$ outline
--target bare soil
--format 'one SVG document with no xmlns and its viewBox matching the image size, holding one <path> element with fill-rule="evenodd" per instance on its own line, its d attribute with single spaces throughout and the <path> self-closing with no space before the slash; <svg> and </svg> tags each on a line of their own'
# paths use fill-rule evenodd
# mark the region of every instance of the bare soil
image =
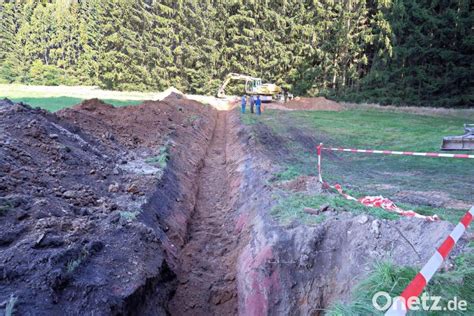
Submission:
<svg viewBox="0 0 474 316">
<path fill-rule="evenodd" d="M 172 315 L 231 315 L 237 313 L 237 295 L 235 281 L 235 255 L 233 251 L 236 247 L 237 241 L 234 235 L 233 222 L 233 210 L 230 204 L 229 193 L 229 182 L 226 167 L 227 162 L 226 151 L 226 140 L 228 135 L 227 124 L 228 112 L 219 112 L 216 124 L 208 151 L 204 160 L 204 164 L 199 173 L 197 199 L 194 211 L 189 226 L 187 241 L 180 253 L 179 262 L 180 266 L 177 273 L 179 284 L 169 306 Z"/>
<path fill-rule="evenodd" d="M 188 219 L 193 210 L 196 191 L 195 180 L 211 136 L 215 118 L 215 110 L 175 95 L 162 102 L 148 102 L 136 107 L 114 108 L 97 100 L 87 101 L 73 108 L 54 114 L 5 101 L 0 106 L 0 226 L 0 302 L 7 299 L 12 295 L 18 298 L 15 310 L 22 315 L 78 314 L 80 310 L 100 315 L 139 313 L 165 314 L 167 300 L 174 288 L 177 251 L 185 239 Z M 164 170 L 146 161 L 158 155 L 160 147 L 167 145 L 170 158 Z M 143 173 L 145 167 L 155 171 Z"/>
<path fill-rule="evenodd" d="M 16 310 L 19 315 L 72 315 L 83 314 L 106 315 L 258 315 L 291 314 L 317 315 L 337 299 L 347 299 L 354 284 L 366 275 L 375 261 L 391 259 L 398 264 L 421 265 L 453 226 L 446 222 L 427 223 L 416 219 L 402 219 L 392 222 L 364 215 L 354 216 L 347 210 L 329 210 L 325 221 L 317 225 L 309 225 L 297 221 L 284 226 L 271 216 L 270 211 L 280 197 L 291 192 L 310 194 L 329 194 L 320 188 L 314 177 L 304 176 L 291 181 L 277 183 L 270 181 L 280 162 L 290 159 L 288 139 L 280 137 L 264 124 L 242 125 L 237 111 L 219 111 L 178 94 L 173 94 L 160 102 L 148 101 L 138 106 L 116 108 L 94 99 L 54 114 L 6 101 L 0 103 L 0 278 L 0 310 L 12 295 L 18 298 Z M 291 103 L 288 108 L 321 109 L 338 110 L 330 101 L 319 99 Z M 295 127 L 288 131 L 304 147 L 315 148 L 319 135 L 306 135 Z M 155 162 L 164 152 L 168 156 L 165 165 Z M 461 239 L 459 250 L 466 241 Z"/>
</svg>

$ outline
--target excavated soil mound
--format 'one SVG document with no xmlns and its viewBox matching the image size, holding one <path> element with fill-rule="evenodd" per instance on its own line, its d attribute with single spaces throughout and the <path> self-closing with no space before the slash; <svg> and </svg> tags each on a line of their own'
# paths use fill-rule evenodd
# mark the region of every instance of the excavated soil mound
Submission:
<svg viewBox="0 0 474 316">
<path fill-rule="evenodd" d="M 303 110 L 309 110 L 330 111 L 339 111 L 343 109 L 341 105 L 335 101 L 329 100 L 323 97 L 317 97 L 313 98 L 296 98 L 287 102 L 284 106 L 290 109 Z"/>
<path fill-rule="evenodd" d="M 290 191 L 297 192 L 306 192 L 310 194 L 320 194 L 322 190 L 322 186 L 318 181 L 318 177 L 302 175 L 294 179 L 275 183 L 275 187 Z"/>
<path fill-rule="evenodd" d="M 161 102 L 148 101 L 138 106 L 114 107 L 94 99 L 54 114 L 5 100 L 0 102 L 0 266 L 0 302 L 8 302 L 10 298 L 17 298 L 15 309 L 19 315 L 124 315 L 129 314 L 152 315 L 226 315 L 230 314 L 255 315 L 292 314 L 317 315 L 337 299 L 347 299 L 354 284 L 369 272 L 374 262 L 391 259 L 399 265 L 419 265 L 425 262 L 453 225 L 443 222 L 430 223 L 416 219 L 382 220 L 364 215 L 355 215 L 341 208 L 321 210 L 326 218 L 318 225 L 307 225 L 297 221 L 285 226 L 272 217 L 271 212 L 279 197 L 294 192 L 311 195 L 326 194 L 314 176 L 302 176 L 289 181 L 277 182 L 272 176 L 279 168 L 276 163 L 290 161 L 288 139 L 280 137 L 264 124 L 241 125 L 237 111 L 219 112 L 176 93 L 172 93 Z M 288 102 L 285 109 L 322 110 L 340 110 L 339 105 L 323 98 L 307 98 Z M 288 138 L 295 139 L 305 148 L 314 148 L 317 139 L 291 127 Z M 461 239 L 454 256 L 467 241 Z"/>
<path fill-rule="evenodd" d="M 272 109 L 285 110 L 298 110 L 321 111 L 339 111 L 343 110 L 343 106 L 335 101 L 329 100 L 323 97 L 305 98 L 307 97 L 298 97 L 285 103 L 272 103 L 264 104 L 264 108 Z"/>
<path fill-rule="evenodd" d="M 63 110 L 56 114 L 7 101 L 0 102 L 0 227 L 0 303 L 16 296 L 15 310 L 20 315 L 57 315 L 86 313 L 99 315 L 136 313 L 153 314 L 165 314 L 167 300 L 174 288 L 174 267 L 177 247 L 185 238 L 187 222 L 193 209 L 196 192 L 194 183 L 211 136 L 215 118 L 215 110 L 177 95 L 172 95 L 162 102 L 146 102 L 140 106 L 115 108 L 98 100 L 89 100 L 71 109 Z"/>
<path fill-rule="evenodd" d="M 196 127 L 196 123 L 201 117 L 200 112 L 203 106 L 199 103 L 194 101 L 188 100 L 181 96 L 176 94 L 172 94 L 161 102 L 151 101 L 146 101 L 140 105 L 128 107 L 114 107 L 104 103 L 97 99 L 87 100 L 76 106 L 57 112 L 58 116 L 66 119 L 110 143 L 118 143 L 123 144 L 128 148 L 134 149 L 143 146 L 151 148 L 155 146 L 161 145 L 162 140 L 167 137 L 176 136 L 183 129 Z M 112 135 L 117 138 L 111 138 Z"/>
</svg>

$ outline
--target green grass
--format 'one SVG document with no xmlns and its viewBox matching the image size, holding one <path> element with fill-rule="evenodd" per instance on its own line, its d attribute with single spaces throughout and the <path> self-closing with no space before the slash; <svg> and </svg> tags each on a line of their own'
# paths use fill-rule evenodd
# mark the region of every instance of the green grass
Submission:
<svg viewBox="0 0 474 316">
<path fill-rule="evenodd" d="M 4 216 L 12 207 L 12 204 L 8 201 L 4 200 L 0 200 L 0 216 Z"/>
<path fill-rule="evenodd" d="M 352 292 L 352 300 L 348 303 L 337 302 L 327 311 L 327 315 L 335 316 L 346 315 L 383 315 L 383 313 L 376 311 L 372 304 L 372 298 L 374 294 L 380 291 L 386 291 L 392 298 L 400 295 L 400 294 L 420 269 L 416 268 L 408 267 L 398 267 L 390 263 L 378 263 L 368 277 L 364 278 Z M 457 257 L 455 261 L 456 269 L 448 272 L 443 272 L 439 271 L 433 278 L 425 290 L 428 295 L 437 296 L 441 296 L 440 306 L 447 306 L 447 301 L 456 297 L 460 300 L 467 300 L 468 311 L 450 311 L 449 315 L 470 315 L 474 314 L 474 254 L 470 253 L 466 253 Z M 410 315 L 448 315 L 446 312 L 433 312 L 419 311 L 407 313 Z M 386 302 L 381 299 L 378 304 L 382 305 Z"/>
<path fill-rule="evenodd" d="M 18 298 L 12 294 L 11 294 L 9 299 L 5 307 L 5 316 L 13 316 L 15 313 L 15 306 L 18 300 Z"/>
<path fill-rule="evenodd" d="M 241 120 L 243 124 L 248 125 L 252 125 L 256 124 L 260 121 L 258 117 L 254 114 L 248 113 L 241 113 Z"/>
<path fill-rule="evenodd" d="M 317 209 L 326 204 L 333 208 L 350 212 L 356 215 L 363 214 L 367 214 L 382 219 L 396 220 L 401 217 L 394 213 L 389 212 L 380 208 L 367 207 L 359 203 L 348 200 L 339 195 L 327 194 L 309 195 L 302 193 L 290 193 L 284 197 L 278 197 L 278 204 L 272 208 L 271 214 L 281 222 L 287 224 L 293 221 L 299 221 L 306 224 L 318 223 L 324 218 L 303 212 L 305 207 Z M 428 207 L 422 207 L 405 204 L 399 204 L 399 206 L 408 209 L 412 209 L 424 215 L 432 215 L 437 214 L 448 218 L 447 213 L 439 214 L 439 210 Z M 454 223 L 460 219 L 453 214 L 449 214 Z"/>
<path fill-rule="evenodd" d="M 167 142 L 167 143 L 159 148 L 159 152 L 158 155 L 147 159 L 146 162 L 153 165 L 158 165 L 160 169 L 165 169 L 168 161 L 169 159 L 169 142 Z"/>
<path fill-rule="evenodd" d="M 415 148 L 419 151 L 438 151 L 440 146 L 442 136 L 451 135 L 457 135 L 462 133 L 462 125 L 468 118 L 436 117 L 406 113 L 396 113 L 373 110 L 348 110 L 339 112 L 308 112 L 296 111 L 289 114 L 295 123 L 317 128 L 321 131 L 331 136 L 333 142 L 326 144 L 342 146 L 351 146 L 362 148 L 369 146 L 373 149 L 380 149 L 407 150 Z"/>
<path fill-rule="evenodd" d="M 82 263 L 88 258 L 90 254 L 88 250 L 84 247 L 81 251 L 81 252 L 76 258 L 71 260 L 67 262 L 66 267 L 66 272 L 70 274 L 72 274 L 78 268 L 79 268 Z"/>
<path fill-rule="evenodd" d="M 315 175 L 317 159 L 313 146 L 322 141 L 328 146 L 375 149 L 385 149 L 419 151 L 438 151 L 443 137 L 447 135 L 458 135 L 462 133 L 462 124 L 470 120 L 466 118 L 432 116 L 407 113 L 381 111 L 373 109 L 352 109 L 339 112 L 330 111 L 282 111 L 270 110 L 266 111 L 260 122 L 269 126 L 275 134 L 285 140 L 280 145 L 289 149 L 290 155 L 286 157 L 276 157 L 284 171 L 274 175 L 278 178 L 285 179 L 294 177 L 300 174 Z M 323 156 L 323 178 L 330 183 L 339 183 L 347 190 L 354 192 L 355 196 L 370 195 L 383 195 L 396 201 L 399 191 L 418 191 L 422 192 L 433 191 L 448 195 L 450 199 L 472 204 L 472 193 L 474 189 L 474 159 L 464 159 L 432 158 L 342 153 L 331 153 L 324 151 Z M 466 210 L 447 210 L 439 209 L 434 211 L 443 218 L 456 222 Z M 305 141 L 301 135 L 313 138 L 312 145 Z M 258 130 L 254 128 L 252 132 L 258 137 Z M 425 213 L 432 213 L 428 208 Z M 415 205 L 420 206 L 423 212 L 423 205 Z"/>
<path fill-rule="evenodd" d="M 33 107 L 39 107 L 48 111 L 53 112 L 78 104 L 84 100 L 84 99 L 69 97 L 17 97 L 12 99 L 12 101 L 17 102 L 22 102 L 28 104 Z M 134 101 L 119 100 L 115 100 L 105 99 L 104 102 L 117 106 L 136 105 L 141 103 L 144 101 L 140 101 L 132 100 Z"/>
<path fill-rule="evenodd" d="M 169 158 L 169 151 L 170 141 L 167 141 L 164 145 L 160 146 L 159 150 L 158 155 L 149 158 L 144 161 L 149 164 L 158 166 L 160 168 L 159 169 L 157 173 L 157 178 L 160 179 L 163 177 Z"/>
<path fill-rule="evenodd" d="M 270 214 L 282 224 L 289 224 L 295 221 L 306 224 L 316 224 L 322 222 L 326 218 L 323 214 L 317 215 L 309 214 L 303 211 L 304 207 L 319 208 L 323 203 L 320 196 L 309 196 L 301 194 L 292 194 L 287 197 L 274 196 L 274 198 L 278 200 L 278 204 L 273 207 Z"/>
<path fill-rule="evenodd" d="M 271 214 L 283 224 L 287 224 L 293 221 L 299 221 L 306 224 L 321 223 L 320 217 L 305 213 L 303 208 L 307 207 L 317 209 L 324 205 L 328 205 L 332 208 L 347 211 L 355 215 L 368 214 L 380 219 L 396 220 L 401 219 L 399 215 L 380 208 L 368 207 L 354 201 L 348 200 L 339 195 L 334 190 L 333 194 L 325 193 L 314 195 L 310 195 L 303 193 L 292 193 L 288 192 L 285 196 L 277 198 L 278 202 L 272 209 Z M 428 216 L 437 215 L 444 219 L 453 223 L 458 223 L 460 218 L 460 214 L 465 213 L 465 210 L 448 209 L 443 209 L 426 206 L 415 205 L 404 203 L 395 203 L 401 208 L 407 210 L 413 210 L 420 214 Z M 347 191 L 345 192 L 357 198 L 359 197 L 356 192 Z"/>
<path fill-rule="evenodd" d="M 135 221 L 140 213 L 140 211 L 121 211 L 119 212 L 120 216 L 120 220 L 123 222 L 128 222 Z"/>
<path fill-rule="evenodd" d="M 301 175 L 301 171 L 297 166 L 287 165 L 283 171 L 277 172 L 273 174 L 272 180 L 277 181 L 282 181 L 291 180 Z"/>
</svg>

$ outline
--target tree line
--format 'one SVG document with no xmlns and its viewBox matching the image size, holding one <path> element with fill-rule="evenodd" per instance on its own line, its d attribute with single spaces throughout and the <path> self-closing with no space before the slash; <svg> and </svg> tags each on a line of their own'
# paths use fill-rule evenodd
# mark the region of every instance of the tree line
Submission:
<svg viewBox="0 0 474 316">
<path fill-rule="evenodd" d="M 260 77 L 280 85 L 298 95 L 324 95 L 343 100 L 397 104 L 440 106 L 474 106 L 474 36 L 472 31 L 474 16 L 470 0 L 230 0 L 60 0 L 40 1 L 26 0 L 0 1 L 0 83 L 98 85 L 104 88 L 122 90 L 163 90 L 171 86 L 190 93 L 214 94 L 227 73 L 236 72 Z"/>
</svg>

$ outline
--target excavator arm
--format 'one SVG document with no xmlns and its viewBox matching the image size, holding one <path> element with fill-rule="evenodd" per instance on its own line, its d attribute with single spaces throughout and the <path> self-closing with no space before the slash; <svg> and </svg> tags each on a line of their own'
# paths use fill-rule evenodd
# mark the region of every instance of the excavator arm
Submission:
<svg viewBox="0 0 474 316">
<path fill-rule="evenodd" d="M 246 82 L 246 88 L 247 86 L 247 82 L 256 80 L 260 79 L 249 76 L 236 73 L 229 73 L 226 77 L 223 83 L 220 87 L 217 94 L 217 97 L 221 98 L 225 97 L 225 89 L 228 84 L 233 80 L 241 80 Z"/>
<path fill-rule="evenodd" d="M 225 98 L 225 89 L 228 84 L 233 80 L 238 80 L 245 81 L 245 93 L 252 95 L 260 95 L 264 101 L 271 101 L 274 96 L 281 94 L 282 90 L 279 86 L 270 83 L 262 84 L 262 79 L 236 73 L 229 73 L 226 77 L 223 83 L 218 90 L 217 97 L 221 98 Z"/>
</svg>

